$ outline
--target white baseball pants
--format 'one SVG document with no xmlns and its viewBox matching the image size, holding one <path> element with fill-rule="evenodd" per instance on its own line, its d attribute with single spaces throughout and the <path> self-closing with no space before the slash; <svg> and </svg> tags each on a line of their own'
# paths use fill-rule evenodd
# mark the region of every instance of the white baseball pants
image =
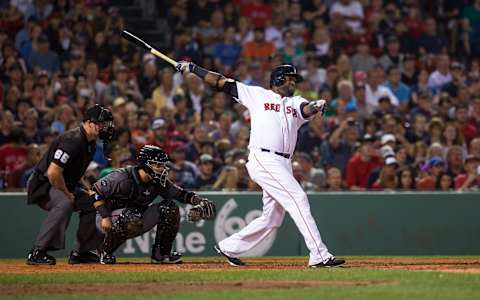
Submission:
<svg viewBox="0 0 480 300">
<path fill-rule="evenodd" d="M 248 162 L 246 165 L 250 177 L 263 188 L 263 214 L 259 217 L 251 222 L 240 231 L 221 241 L 219 244 L 220 249 L 226 254 L 233 257 L 238 257 L 257 245 L 271 233 L 276 228 L 280 226 L 284 218 L 285 210 L 289 213 L 304 238 L 306 245 L 310 251 L 309 266 L 327 261 L 332 256 L 323 242 L 315 221 L 311 214 L 310 207 L 307 196 L 293 175 L 292 171 L 291 160 L 272 153 L 251 149 Z"/>
</svg>

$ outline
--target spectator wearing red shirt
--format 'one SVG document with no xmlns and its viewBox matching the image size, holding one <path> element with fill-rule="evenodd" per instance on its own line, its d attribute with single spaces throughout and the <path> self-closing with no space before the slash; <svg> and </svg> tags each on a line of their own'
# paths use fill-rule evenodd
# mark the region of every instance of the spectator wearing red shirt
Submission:
<svg viewBox="0 0 480 300">
<path fill-rule="evenodd" d="M 412 5 L 408 10 L 408 14 L 404 20 L 403 22 L 407 28 L 409 36 L 414 40 L 418 40 L 423 33 L 424 31 L 424 27 L 425 27 L 423 19 L 417 6 Z"/>
<path fill-rule="evenodd" d="M 418 180 L 416 184 L 416 189 L 425 191 L 428 190 L 435 190 L 436 183 L 437 179 L 440 174 L 444 169 L 445 164 L 442 158 L 438 156 L 433 156 L 422 169 L 428 173 L 428 175 Z"/>
<path fill-rule="evenodd" d="M 374 153 L 373 143 L 375 139 L 371 134 L 365 134 L 362 139 L 362 143 L 358 152 L 348 161 L 347 165 L 346 174 L 346 178 L 347 184 L 350 190 L 365 190 L 368 184 L 368 178 L 371 171 L 381 166 L 380 158 Z"/>
<path fill-rule="evenodd" d="M 480 158 L 473 155 L 468 155 L 465 161 L 464 170 L 465 168 L 465 173 L 457 175 L 455 179 L 455 190 L 459 191 L 463 191 L 471 189 L 476 187 L 480 187 L 480 168 L 479 170 L 480 162 Z"/>
<path fill-rule="evenodd" d="M 24 134 L 22 129 L 17 127 L 12 129 L 10 139 L 10 143 L 4 145 L 0 147 L 0 175 L 4 180 L 4 186 L 8 188 L 13 188 L 18 187 L 19 180 L 21 176 L 27 167 L 27 160 L 28 152 L 26 148 L 23 144 Z"/>
<path fill-rule="evenodd" d="M 253 0 L 248 3 L 241 5 L 240 8 L 241 14 L 246 17 L 257 27 L 264 27 L 271 22 L 272 18 L 272 8 L 271 4 L 267 4 L 262 0 Z"/>
</svg>

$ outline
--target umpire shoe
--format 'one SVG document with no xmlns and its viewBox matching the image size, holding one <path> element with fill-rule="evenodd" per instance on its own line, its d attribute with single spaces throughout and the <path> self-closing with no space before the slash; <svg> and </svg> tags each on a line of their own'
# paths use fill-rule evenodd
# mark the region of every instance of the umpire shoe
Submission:
<svg viewBox="0 0 480 300">
<path fill-rule="evenodd" d="M 156 264 L 181 264 L 182 262 L 182 254 L 177 252 L 172 252 L 171 254 L 167 255 L 152 255 L 151 259 L 151 263 Z"/>
<path fill-rule="evenodd" d="M 33 249 L 28 254 L 26 263 L 29 265 L 55 265 L 56 263 L 56 259 L 52 256 L 47 254 L 45 250 Z"/>
<path fill-rule="evenodd" d="M 332 256 L 332 257 L 330 258 L 325 262 L 320 263 L 313 265 L 308 266 L 311 268 L 324 268 L 337 267 L 341 267 L 341 265 L 345 263 L 345 260 L 341 259 L 338 259 Z"/>
<path fill-rule="evenodd" d="M 94 263 L 98 263 L 100 262 L 100 258 L 99 257 L 95 251 L 80 252 L 73 250 L 75 251 L 71 251 L 68 262 L 70 264 L 83 264 Z"/>
<path fill-rule="evenodd" d="M 225 257 L 226 258 L 228 263 L 233 266 L 245 266 L 245 263 L 240 260 L 240 259 L 235 257 L 231 257 L 227 255 L 222 251 L 218 245 L 215 245 L 214 248 L 217 253 Z"/>
<path fill-rule="evenodd" d="M 116 262 L 116 257 L 112 254 L 108 253 L 104 251 L 100 253 L 100 263 L 103 264 L 115 264 Z"/>
</svg>

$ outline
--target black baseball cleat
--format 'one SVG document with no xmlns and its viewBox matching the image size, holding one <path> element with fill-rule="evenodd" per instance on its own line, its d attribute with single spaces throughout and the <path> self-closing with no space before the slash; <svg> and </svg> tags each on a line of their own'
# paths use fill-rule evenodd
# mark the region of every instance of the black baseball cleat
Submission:
<svg viewBox="0 0 480 300">
<path fill-rule="evenodd" d="M 183 260 L 182 259 L 182 254 L 177 252 L 172 252 L 171 254 L 167 255 L 153 255 L 151 258 L 151 263 L 154 264 L 181 264 Z"/>
<path fill-rule="evenodd" d="M 68 262 L 70 264 L 82 264 L 97 263 L 101 262 L 99 257 L 95 251 L 80 252 L 73 250 L 75 251 L 71 251 Z"/>
<path fill-rule="evenodd" d="M 47 254 L 45 250 L 33 249 L 28 254 L 26 263 L 29 265 L 55 265 L 56 263 L 56 259 L 52 256 Z"/>
<path fill-rule="evenodd" d="M 112 254 L 108 253 L 104 251 L 100 253 L 100 263 L 103 264 L 115 264 L 116 262 L 116 257 Z"/>
<path fill-rule="evenodd" d="M 332 257 L 325 262 L 320 263 L 313 265 L 308 266 L 311 268 L 324 268 L 337 267 L 341 267 L 345 262 L 346 261 L 342 259 L 338 259 L 332 256 Z"/>
<path fill-rule="evenodd" d="M 214 248 L 217 253 L 225 257 L 226 258 L 228 263 L 233 266 L 245 266 L 245 263 L 240 260 L 240 259 L 235 257 L 231 257 L 227 255 L 220 249 L 218 245 L 215 245 Z"/>
</svg>

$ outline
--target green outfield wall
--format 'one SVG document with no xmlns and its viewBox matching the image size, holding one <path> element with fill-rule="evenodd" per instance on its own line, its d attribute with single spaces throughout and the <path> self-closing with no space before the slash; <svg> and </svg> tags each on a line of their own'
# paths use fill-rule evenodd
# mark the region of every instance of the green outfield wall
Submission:
<svg viewBox="0 0 480 300">
<path fill-rule="evenodd" d="M 380 193 L 317 193 L 309 194 L 311 211 L 316 220 L 322 236 L 332 253 L 339 255 L 480 255 L 480 193 Z M 261 214 L 261 193 L 202 193 L 217 204 L 217 218 L 213 221 L 203 221 L 193 224 L 184 221 L 185 209 L 181 204 L 182 221 L 180 232 L 176 238 L 175 249 L 187 255 L 209 256 L 215 254 L 212 247 L 215 243 L 237 231 Z M 2 193 L 0 197 L 0 258 L 11 258 L 24 257 L 31 246 L 46 213 L 36 206 L 27 206 L 25 193 Z M 268 255 L 277 256 L 306 255 L 307 251 L 302 237 L 287 214 L 282 226 L 275 234 L 265 240 L 248 255 L 254 256 Z M 147 256 L 156 232 L 152 231 L 129 241 L 117 251 L 116 256 Z M 57 252 L 55 256 L 60 257 L 67 254 L 73 245 L 78 219 L 76 212 L 69 225 L 66 250 Z"/>
</svg>

